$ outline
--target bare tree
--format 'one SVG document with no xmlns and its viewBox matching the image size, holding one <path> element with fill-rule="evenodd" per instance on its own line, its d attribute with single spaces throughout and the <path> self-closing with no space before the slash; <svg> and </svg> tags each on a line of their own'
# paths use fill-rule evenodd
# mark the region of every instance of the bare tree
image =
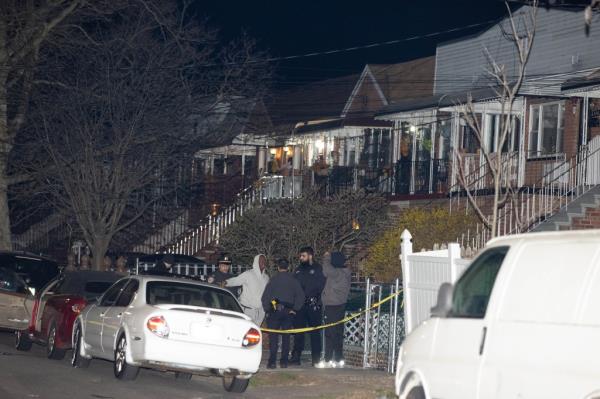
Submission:
<svg viewBox="0 0 600 399">
<path fill-rule="evenodd" d="M 9 174 L 9 159 L 16 137 L 24 123 L 35 76 L 35 68 L 39 61 L 40 51 L 47 41 L 51 39 L 61 25 L 85 3 L 80 0 L 35 1 L 5 0 L 0 7 L 0 249 L 11 249 L 11 234 L 7 192 L 10 185 L 22 180 L 22 176 Z"/>
<path fill-rule="evenodd" d="M 93 23 L 74 42 L 79 44 L 48 58 L 46 84 L 40 86 L 34 98 L 30 128 L 38 139 L 34 145 L 42 148 L 42 153 L 30 159 L 28 173 L 36 178 L 36 190 L 50 199 L 53 207 L 66 215 L 72 215 L 93 252 L 96 270 L 102 268 L 102 259 L 115 235 L 128 228 L 151 208 L 158 199 L 174 194 L 179 169 L 186 167 L 194 152 L 220 133 L 211 122 L 220 120 L 223 112 L 234 112 L 237 100 L 260 95 L 262 87 L 251 82 L 261 82 L 266 69 L 248 40 L 223 48 L 218 45 L 217 32 L 190 19 L 183 10 L 177 10 L 146 2 L 132 2 L 130 6 Z M 197 121 L 202 121 L 204 128 L 199 132 Z"/>
<path fill-rule="evenodd" d="M 491 86 L 494 90 L 500 106 L 498 135 L 494 135 L 493 148 L 488 148 L 485 142 L 485 128 L 477 116 L 474 102 L 471 95 L 462 107 L 461 116 L 466 122 L 478 140 L 480 156 L 484 158 L 491 177 L 493 203 L 491 215 L 487 215 L 481 205 L 477 202 L 469 182 L 465 174 L 463 155 L 455 148 L 459 183 L 465 191 L 469 202 L 482 222 L 491 232 L 492 238 L 496 235 L 500 210 L 506 207 L 508 203 L 513 202 L 513 209 L 517 209 L 516 205 L 518 188 L 511 178 L 511 171 L 506 166 L 502 156 L 502 152 L 511 136 L 515 127 L 513 111 L 513 107 L 526 76 L 526 68 L 535 38 L 538 4 L 538 0 L 534 0 L 528 12 L 521 13 L 519 17 L 515 17 L 507 4 L 509 27 L 507 37 L 514 45 L 517 61 L 517 65 L 514 71 L 509 70 L 505 65 L 497 63 L 486 49 L 486 56 L 490 65 L 488 72 L 492 80 Z M 515 226 L 521 225 L 520 214 L 515 211 Z"/>
</svg>

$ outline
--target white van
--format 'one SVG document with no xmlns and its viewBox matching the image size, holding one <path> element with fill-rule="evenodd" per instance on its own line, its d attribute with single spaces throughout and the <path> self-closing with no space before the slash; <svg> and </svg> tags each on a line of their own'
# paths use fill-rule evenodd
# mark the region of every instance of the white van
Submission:
<svg viewBox="0 0 600 399">
<path fill-rule="evenodd" d="M 528 234 L 503 237 L 491 241 L 452 287 L 448 282 L 440 287 L 437 304 L 432 310 L 432 318 L 424 322 L 405 339 L 400 350 L 396 378 L 396 393 L 403 399 L 493 399 L 497 398 L 524 399 L 585 399 L 600 398 L 600 230 Z"/>
</svg>

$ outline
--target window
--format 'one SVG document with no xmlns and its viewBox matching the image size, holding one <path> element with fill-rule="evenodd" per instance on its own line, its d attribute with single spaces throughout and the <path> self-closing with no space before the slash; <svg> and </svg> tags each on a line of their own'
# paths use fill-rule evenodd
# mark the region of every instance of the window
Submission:
<svg viewBox="0 0 600 399">
<path fill-rule="evenodd" d="M 479 141 L 476 133 L 468 124 L 464 119 L 461 119 L 460 124 L 460 148 L 466 153 L 470 154 L 477 153 L 479 148 Z M 477 114 L 476 116 L 478 120 L 481 120 L 481 115 Z"/>
<path fill-rule="evenodd" d="M 148 305 L 170 304 L 185 305 L 241 312 L 241 308 L 231 293 L 218 289 L 201 285 L 166 281 L 152 281 L 147 283 L 146 288 L 146 301 Z"/>
<path fill-rule="evenodd" d="M 24 292 L 24 287 L 22 283 L 18 277 L 16 273 L 9 269 L 0 267 L 0 291 L 15 292 Z"/>
<path fill-rule="evenodd" d="M 565 102 L 558 102 L 556 103 L 549 103 L 537 105 L 532 105 L 530 109 L 530 119 L 529 152 L 531 156 L 535 157 L 559 154 L 562 150 L 562 140 L 564 128 L 564 120 Z"/>
<path fill-rule="evenodd" d="M 114 305 L 122 289 L 129 280 L 127 279 L 123 279 L 115 283 L 103 296 L 100 302 L 100 306 L 105 307 Z"/>
<path fill-rule="evenodd" d="M 40 259 L 20 256 L 16 256 L 14 260 L 14 270 L 29 286 L 38 290 L 45 286 L 47 283 L 59 274 L 58 266 L 56 263 Z"/>
<path fill-rule="evenodd" d="M 472 318 L 483 318 L 485 315 L 490 296 L 494 285 L 495 280 L 501 265 L 508 251 L 508 247 L 496 247 L 488 250 L 478 257 L 469 267 L 456 284 L 454 289 L 452 309 L 450 313 L 451 317 Z"/>
<path fill-rule="evenodd" d="M 114 283 L 103 281 L 90 281 L 86 282 L 83 288 L 83 294 L 86 299 L 91 299 L 96 298 L 105 292 Z"/>
<path fill-rule="evenodd" d="M 129 306 L 135 295 L 139 287 L 139 283 L 138 280 L 132 279 L 129 283 L 123 290 L 117 301 L 116 306 L 120 307 L 124 307 Z"/>
<path fill-rule="evenodd" d="M 497 152 L 497 144 L 500 140 L 501 128 L 501 114 L 488 114 L 485 136 L 485 150 L 491 152 Z M 518 117 L 514 116 L 511 118 L 512 124 L 511 129 L 503 145 L 502 153 L 506 153 L 510 150 L 515 152 L 519 151 L 520 127 L 520 121 Z"/>
</svg>

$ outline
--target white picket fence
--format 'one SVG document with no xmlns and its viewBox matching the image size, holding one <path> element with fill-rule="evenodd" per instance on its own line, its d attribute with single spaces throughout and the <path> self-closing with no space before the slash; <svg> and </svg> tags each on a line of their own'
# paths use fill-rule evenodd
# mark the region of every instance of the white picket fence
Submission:
<svg viewBox="0 0 600 399">
<path fill-rule="evenodd" d="M 430 317 L 430 310 L 436 303 L 438 290 L 442 283 L 446 282 L 455 283 L 470 262 L 470 260 L 461 258 L 461 249 L 459 243 L 449 243 L 447 249 L 413 253 L 412 236 L 408 230 L 404 230 L 401 236 L 401 261 L 403 281 L 404 303 L 404 322 L 405 334 L 409 334 L 417 326 Z"/>
</svg>

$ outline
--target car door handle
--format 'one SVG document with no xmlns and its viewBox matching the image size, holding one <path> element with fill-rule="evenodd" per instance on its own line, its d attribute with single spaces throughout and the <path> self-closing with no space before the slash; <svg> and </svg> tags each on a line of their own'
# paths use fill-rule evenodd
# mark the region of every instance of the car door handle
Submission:
<svg viewBox="0 0 600 399">
<path fill-rule="evenodd" d="M 119 313 L 115 316 L 118 318 L 120 318 L 122 316 L 122 312 L 120 313 Z"/>
<path fill-rule="evenodd" d="M 483 327 L 481 339 L 479 350 L 479 355 L 482 355 L 484 350 L 485 343 L 487 332 L 487 327 Z"/>
</svg>

